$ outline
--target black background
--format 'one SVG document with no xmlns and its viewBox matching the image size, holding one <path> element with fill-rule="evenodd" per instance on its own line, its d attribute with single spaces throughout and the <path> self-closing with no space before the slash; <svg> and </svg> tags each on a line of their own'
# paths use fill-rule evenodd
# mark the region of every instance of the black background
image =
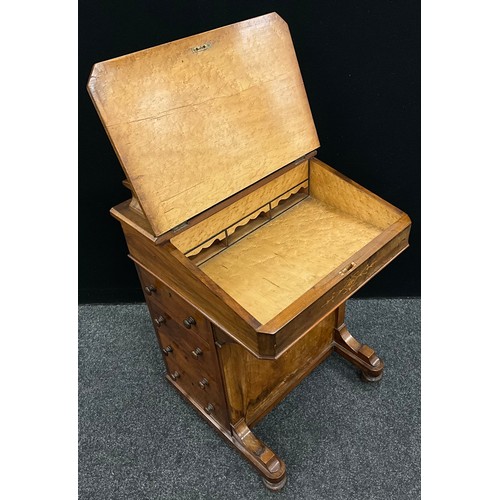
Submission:
<svg viewBox="0 0 500 500">
<path fill-rule="evenodd" d="M 410 248 L 357 293 L 357 297 L 392 296 L 420 296 L 420 2 L 379 0 L 333 2 L 251 1 L 168 1 L 86 0 L 79 3 L 79 75 L 78 79 L 79 121 L 79 302 L 122 302 L 143 300 L 133 263 L 127 258 L 126 245 L 119 223 L 109 215 L 109 208 L 129 198 L 129 192 L 121 185 L 124 175 L 86 90 L 86 84 L 92 65 L 97 62 L 275 11 L 288 23 L 320 140 L 319 158 L 407 213 L 413 221 Z"/>
</svg>

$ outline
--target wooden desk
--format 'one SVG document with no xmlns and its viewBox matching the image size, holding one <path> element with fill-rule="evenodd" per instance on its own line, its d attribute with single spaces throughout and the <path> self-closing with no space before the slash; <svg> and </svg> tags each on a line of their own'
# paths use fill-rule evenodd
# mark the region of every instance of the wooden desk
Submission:
<svg viewBox="0 0 500 500">
<path fill-rule="evenodd" d="M 135 262 L 166 367 L 166 378 L 207 421 L 261 473 L 267 488 L 282 489 L 286 479 L 284 462 L 252 433 L 250 428 L 332 352 L 336 352 L 357 366 L 366 381 L 379 381 L 385 366 L 372 349 L 353 338 L 344 323 L 345 301 L 407 247 L 411 223 L 407 215 L 315 158 L 319 144 L 287 26 L 275 13 L 94 65 L 88 89 L 126 174 L 133 197 L 110 210 L 121 223 L 131 259 Z"/>
</svg>

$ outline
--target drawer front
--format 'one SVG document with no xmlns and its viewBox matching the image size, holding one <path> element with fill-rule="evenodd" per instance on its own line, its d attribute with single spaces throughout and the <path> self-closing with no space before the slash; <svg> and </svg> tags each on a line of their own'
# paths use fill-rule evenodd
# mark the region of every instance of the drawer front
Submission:
<svg viewBox="0 0 500 500">
<path fill-rule="evenodd" d="M 183 329 L 187 332 L 194 332 L 207 342 L 211 343 L 213 339 L 210 324 L 207 318 L 194 307 L 184 300 L 169 287 L 155 276 L 137 264 L 136 266 L 146 299 L 148 303 L 152 300 L 158 304 L 162 309 L 166 313 Z"/>
<path fill-rule="evenodd" d="M 229 424 L 224 394 L 221 385 L 217 383 L 210 376 L 195 373 L 191 370 L 186 370 L 184 365 L 178 363 L 170 354 L 167 358 L 168 377 L 171 382 L 181 389 L 202 408 L 205 414 L 216 420 L 225 427 L 229 429 Z"/>
<path fill-rule="evenodd" d="M 190 399 L 198 404 L 208 416 L 214 419 L 227 428 L 229 427 L 224 391 L 222 384 L 216 349 L 213 341 L 209 344 L 194 333 L 182 327 L 168 315 L 156 301 L 149 299 L 147 302 L 167 369 L 168 379 L 184 392 Z"/>
<path fill-rule="evenodd" d="M 155 325 L 162 350 L 167 357 L 172 359 L 186 371 L 194 375 L 207 376 L 214 379 L 218 379 L 219 366 L 218 365 L 217 355 L 213 347 L 203 342 L 196 336 L 192 334 L 186 335 L 174 321 L 152 309 L 155 319 L 162 316 L 164 319 L 160 326 Z"/>
</svg>

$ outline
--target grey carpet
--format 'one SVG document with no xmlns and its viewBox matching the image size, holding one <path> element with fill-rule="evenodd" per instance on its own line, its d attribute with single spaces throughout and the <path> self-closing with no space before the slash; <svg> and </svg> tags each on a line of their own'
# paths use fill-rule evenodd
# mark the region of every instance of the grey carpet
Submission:
<svg viewBox="0 0 500 500">
<path fill-rule="evenodd" d="M 286 463 L 289 482 L 279 494 L 266 490 L 256 472 L 236 451 L 229 447 L 163 379 L 164 367 L 145 304 L 121 305 L 83 305 L 79 307 L 79 499 L 273 499 L 300 499 L 399 500 L 420 498 L 420 299 L 385 299 L 381 300 L 352 300 L 348 302 L 346 323 L 353 335 L 374 348 L 387 365 L 380 383 L 370 384 L 361 381 L 355 368 L 334 353 L 254 428 L 256 435 L 269 445 Z"/>
</svg>

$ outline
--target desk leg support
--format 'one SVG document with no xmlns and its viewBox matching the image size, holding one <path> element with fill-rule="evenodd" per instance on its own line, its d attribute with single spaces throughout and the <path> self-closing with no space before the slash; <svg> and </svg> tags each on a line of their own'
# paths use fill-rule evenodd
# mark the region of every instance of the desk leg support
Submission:
<svg viewBox="0 0 500 500">
<path fill-rule="evenodd" d="M 345 314 L 345 302 L 334 312 L 335 316 L 334 337 L 333 350 L 359 368 L 364 379 L 369 382 L 377 381 L 381 379 L 383 373 L 384 365 L 383 361 L 378 357 L 373 349 L 366 345 L 362 344 L 353 337 L 348 330 L 344 322 Z"/>
<path fill-rule="evenodd" d="M 234 426 L 232 426 L 233 442 L 238 449 L 257 469 L 262 474 L 262 478 L 265 486 L 271 490 L 279 490 L 283 488 L 286 482 L 286 475 L 285 464 L 263 443 L 254 435 L 243 419 Z"/>
</svg>

